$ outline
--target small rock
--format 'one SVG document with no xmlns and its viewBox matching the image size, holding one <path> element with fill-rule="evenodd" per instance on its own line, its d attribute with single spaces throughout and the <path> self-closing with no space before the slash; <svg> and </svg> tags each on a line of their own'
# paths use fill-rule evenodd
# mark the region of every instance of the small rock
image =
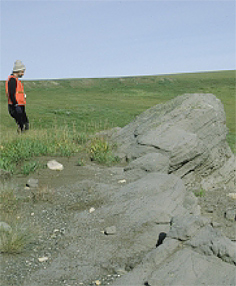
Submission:
<svg viewBox="0 0 236 286">
<path fill-rule="evenodd" d="M 63 165 L 56 161 L 56 160 L 52 160 L 48 162 L 47 165 L 49 169 L 54 170 L 60 170 L 60 171 L 64 169 Z"/>
<path fill-rule="evenodd" d="M 95 211 L 95 208 L 91 207 L 89 211 L 89 213 L 91 213 Z"/>
<path fill-rule="evenodd" d="M 229 209 L 227 210 L 226 210 L 225 214 L 225 218 L 230 221 L 236 221 L 236 209 Z"/>
<path fill-rule="evenodd" d="M 60 234 L 64 235 L 66 230 L 65 228 L 61 228 L 60 230 Z"/>
<path fill-rule="evenodd" d="M 42 262 L 46 262 L 48 259 L 48 257 L 41 257 L 37 259 L 39 260 L 37 261 Z"/>
<path fill-rule="evenodd" d="M 51 236 L 52 240 L 53 239 L 57 238 L 57 236 L 54 232 Z"/>
<path fill-rule="evenodd" d="M 112 227 L 107 227 L 104 232 L 104 234 L 109 235 L 114 235 L 116 232 L 116 227 L 114 226 L 110 226 Z"/>
<path fill-rule="evenodd" d="M 95 285 L 101 285 L 101 282 L 98 280 L 96 280 L 95 283 Z"/>
<path fill-rule="evenodd" d="M 30 178 L 27 182 L 26 187 L 31 188 L 38 188 L 38 184 L 39 180 L 37 179 Z"/>
<path fill-rule="evenodd" d="M 126 181 L 125 179 L 121 179 L 123 180 L 119 180 L 118 183 L 122 184 L 127 182 Z"/>
</svg>

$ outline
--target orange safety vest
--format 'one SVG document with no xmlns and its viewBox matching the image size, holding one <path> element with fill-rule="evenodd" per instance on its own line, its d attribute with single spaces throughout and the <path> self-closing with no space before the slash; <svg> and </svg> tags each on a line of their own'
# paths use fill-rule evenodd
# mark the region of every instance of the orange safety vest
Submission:
<svg viewBox="0 0 236 286">
<path fill-rule="evenodd" d="M 16 80 L 16 92 L 15 97 L 18 104 L 19 105 L 25 105 L 26 103 L 25 95 L 24 92 L 24 88 L 23 84 L 19 79 L 12 75 L 10 75 L 7 80 L 5 86 L 6 93 L 6 97 L 8 97 L 8 104 L 12 104 L 12 102 L 9 95 L 8 88 L 8 83 L 11 78 L 15 78 Z"/>
</svg>

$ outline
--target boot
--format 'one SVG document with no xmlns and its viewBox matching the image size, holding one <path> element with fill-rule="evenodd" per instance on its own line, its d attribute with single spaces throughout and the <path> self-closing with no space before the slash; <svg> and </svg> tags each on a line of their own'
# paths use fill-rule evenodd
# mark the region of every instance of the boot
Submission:
<svg viewBox="0 0 236 286">
<path fill-rule="evenodd" d="M 25 132 L 27 130 L 29 130 L 29 122 L 26 122 L 24 128 Z"/>
</svg>

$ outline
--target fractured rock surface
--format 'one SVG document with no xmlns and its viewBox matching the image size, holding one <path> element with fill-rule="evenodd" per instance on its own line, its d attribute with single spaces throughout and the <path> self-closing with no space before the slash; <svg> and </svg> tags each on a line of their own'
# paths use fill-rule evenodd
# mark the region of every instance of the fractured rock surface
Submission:
<svg viewBox="0 0 236 286">
<path fill-rule="evenodd" d="M 222 103 L 213 94 L 187 94 L 178 97 L 164 104 L 157 105 L 149 109 L 136 118 L 135 120 L 115 133 L 112 138 L 118 143 L 117 156 L 131 161 L 150 153 L 158 153 L 166 156 L 169 160 L 168 172 L 173 173 L 184 179 L 185 183 L 191 186 L 195 185 L 198 186 L 204 180 L 204 186 L 211 186 L 216 183 L 213 178 L 220 176 L 219 183 L 229 183 L 229 181 L 235 180 L 235 159 L 226 141 L 227 128 L 225 123 L 226 121 L 224 109 Z M 214 175 L 214 171 L 219 172 Z"/>
</svg>

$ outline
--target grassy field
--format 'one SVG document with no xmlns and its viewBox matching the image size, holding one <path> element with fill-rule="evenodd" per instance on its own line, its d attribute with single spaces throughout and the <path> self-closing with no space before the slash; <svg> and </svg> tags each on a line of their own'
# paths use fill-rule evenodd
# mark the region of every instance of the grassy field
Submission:
<svg viewBox="0 0 236 286">
<path fill-rule="evenodd" d="M 157 104 L 165 102 L 179 95 L 186 93 L 212 93 L 218 97 L 224 105 L 227 118 L 227 125 L 229 129 L 228 142 L 235 153 L 235 88 L 235 71 L 221 71 L 217 72 L 180 74 L 172 75 L 95 79 L 68 79 L 36 81 L 23 81 L 25 86 L 25 91 L 27 95 L 27 113 L 31 125 L 31 129 L 24 139 L 17 139 L 15 122 L 9 115 L 7 109 L 7 102 L 4 89 L 4 81 L 0 82 L 0 103 L 1 113 L 0 130 L 2 149 L 6 142 L 11 142 L 15 140 L 20 140 L 22 145 L 32 136 L 37 139 L 45 137 L 51 142 L 48 144 L 58 144 L 54 141 L 50 141 L 49 137 L 55 137 L 54 134 L 60 132 L 60 138 L 64 136 L 63 142 L 61 150 L 68 144 L 67 139 L 67 135 L 73 133 L 73 139 L 76 133 L 78 141 L 85 136 L 99 130 L 106 129 L 117 126 L 123 127 L 135 118 L 139 114 L 150 107 Z M 37 155 L 32 151 L 32 156 Z M 50 151 L 46 150 L 45 155 Z M 54 153 L 59 151 L 54 149 Z"/>
</svg>

